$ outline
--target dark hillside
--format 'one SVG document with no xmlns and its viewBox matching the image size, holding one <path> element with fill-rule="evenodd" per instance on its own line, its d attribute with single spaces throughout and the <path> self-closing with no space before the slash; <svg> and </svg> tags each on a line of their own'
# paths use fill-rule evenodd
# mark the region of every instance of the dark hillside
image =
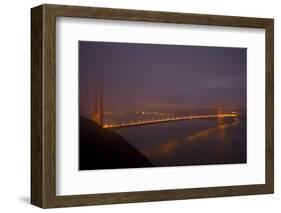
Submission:
<svg viewBox="0 0 281 213">
<path fill-rule="evenodd" d="M 80 117 L 79 148 L 79 169 L 82 170 L 105 169 L 126 168 L 152 167 L 153 165 L 146 157 L 131 145 L 123 138 L 119 135 L 109 129 L 105 129 L 96 123 L 84 117 Z"/>
</svg>

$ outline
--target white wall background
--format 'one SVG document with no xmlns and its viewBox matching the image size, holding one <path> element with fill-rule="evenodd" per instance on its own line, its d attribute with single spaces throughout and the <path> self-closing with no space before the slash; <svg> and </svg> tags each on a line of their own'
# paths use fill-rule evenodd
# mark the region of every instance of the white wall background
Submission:
<svg viewBox="0 0 281 213">
<path fill-rule="evenodd" d="M 244 196 L 238 197 L 201 199 L 176 201 L 113 205 L 104 206 L 65 208 L 47 210 L 51 212 L 125 212 L 172 212 L 228 212 L 228 213 L 261 211 L 272 212 L 280 212 L 281 202 L 281 187 L 280 183 L 281 173 L 280 168 L 281 154 L 279 141 L 281 141 L 281 114 L 280 110 L 281 100 L 280 92 L 281 86 L 280 64 L 278 59 L 281 55 L 280 43 L 281 17 L 279 1 L 273 0 L 255 1 L 237 0 L 233 1 L 225 0 L 131 0 L 107 0 L 85 1 L 65 0 L 44 2 L 37 0 L 18 1 L 14 0 L 1 1 L 0 12 L 0 23 L 1 28 L 0 37 L 0 70 L 1 74 L 0 81 L 0 135 L 1 139 L 0 158 L 1 171 L 0 176 L 0 212 L 12 212 L 18 210 L 22 212 L 38 212 L 42 210 L 29 204 L 30 182 L 30 8 L 43 3 L 65 4 L 106 7 L 170 11 L 179 12 L 202 13 L 259 17 L 269 17 L 275 19 L 275 142 L 275 195 Z"/>
</svg>

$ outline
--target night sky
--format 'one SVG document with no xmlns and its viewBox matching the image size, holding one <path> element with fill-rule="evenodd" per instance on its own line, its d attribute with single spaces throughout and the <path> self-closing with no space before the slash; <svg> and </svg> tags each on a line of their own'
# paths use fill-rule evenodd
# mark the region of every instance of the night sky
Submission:
<svg viewBox="0 0 281 213">
<path fill-rule="evenodd" d="M 79 41 L 79 93 L 80 113 L 83 114 L 90 111 L 94 100 L 93 95 L 96 82 L 102 82 L 104 102 L 104 111 L 110 111 L 158 109 L 162 109 L 183 110 L 187 111 L 200 108 L 246 109 L 246 60 L 247 48 L 239 48 L 209 47 L 176 45 L 142 44 L 102 42 L 95 42 Z"/>
</svg>

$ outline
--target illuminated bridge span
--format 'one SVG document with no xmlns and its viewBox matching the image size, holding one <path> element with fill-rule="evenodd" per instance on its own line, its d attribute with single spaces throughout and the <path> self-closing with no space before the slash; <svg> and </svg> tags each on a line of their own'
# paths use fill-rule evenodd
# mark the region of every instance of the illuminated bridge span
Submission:
<svg viewBox="0 0 281 213">
<path fill-rule="evenodd" d="M 170 115 L 171 117 L 162 118 L 146 120 L 135 120 L 126 122 L 114 123 L 104 123 L 104 118 L 103 120 L 104 115 L 103 108 L 103 95 L 102 82 L 97 81 L 99 82 L 95 82 L 95 91 L 93 108 L 92 112 L 91 117 L 92 120 L 105 128 L 116 128 L 129 127 L 142 125 L 146 125 L 160 123 L 178 121 L 196 119 L 208 119 L 213 118 L 222 119 L 225 117 L 237 117 L 239 113 L 224 113 L 224 112 L 220 110 L 217 114 L 201 115 L 194 115 L 178 116 L 174 116 Z M 158 112 L 143 112 L 138 111 L 137 114 L 146 115 L 169 115 L 168 113 Z"/>
<path fill-rule="evenodd" d="M 176 121 L 188 120 L 197 119 L 205 119 L 214 118 L 221 119 L 227 117 L 236 117 L 239 115 L 235 113 L 230 113 L 228 114 L 224 114 L 206 115 L 197 115 L 179 116 L 167 118 L 165 118 L 146 120 L 140 120 L 125 122 L 109 124 L 104 124 L 103 127 L 106 128 L 116 128 L 129 127 L 142 125 L 146 125 L 160 123 Z"/>
</svg>

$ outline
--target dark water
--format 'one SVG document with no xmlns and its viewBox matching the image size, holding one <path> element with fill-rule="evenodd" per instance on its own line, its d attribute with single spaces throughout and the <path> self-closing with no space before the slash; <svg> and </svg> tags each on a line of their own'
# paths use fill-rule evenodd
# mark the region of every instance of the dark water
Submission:
<svg viewBox="0 0 281 213">
<path fill-rule="evenodd" d="M 127 140 L 132 145 L 145 155 L 155 166 L 168 166 L 191 165 L 219 164 L 240 163 L 246 163 L 246 122 L 242 119 L 225 119 L 224 121 L 212 120 L 199 120 L 179 121 L 175 122 L 155 124 L 151 125 L 130 127 L 128 128 L 112 129 L 117 133 Z"/>
</svg>

